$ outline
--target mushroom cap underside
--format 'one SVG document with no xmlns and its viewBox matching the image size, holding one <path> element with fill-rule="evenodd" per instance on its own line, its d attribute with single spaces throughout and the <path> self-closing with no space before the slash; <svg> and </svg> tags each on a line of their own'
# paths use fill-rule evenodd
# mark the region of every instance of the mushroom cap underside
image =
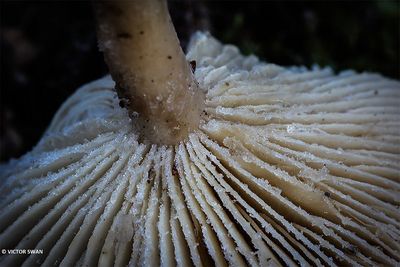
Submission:
<svg viewBox="0 0 400 267">
<path fill-rule="evenodd" d="M 375 74 L 345 71 L 335 75 L 330 68 L 283 67 L 262 62 L 253 56 L 243 57 L 236 47 L 220 43 L 208 34 L 196 33 L 190 44 L 187 59 L 196 62 L 195 76 L 206 96 L 204 119 L 198 130 L 191 133 L 188 139 L 173 147 L 139 143 L 134 121 L 120 105 L 114 89 L 114 83 L 109 76 L 83 86 L 62 105 L 39 144 L 28 154 L 1 167 L 0 208 L 0 248 L 40 249 L 42 254 L 1 255 L 0 266 L 37 265 L 122 266 L 127 265 L 154 266 L 197 266 L 338 265 L 395 266 L 400 264 L 400 173 L 400 107 L 400 83 Z"/>
</svg>

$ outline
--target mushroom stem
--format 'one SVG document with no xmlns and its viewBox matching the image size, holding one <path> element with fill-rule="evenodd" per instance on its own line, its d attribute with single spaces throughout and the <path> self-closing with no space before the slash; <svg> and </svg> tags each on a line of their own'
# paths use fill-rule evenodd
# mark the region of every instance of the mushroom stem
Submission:
<svg viewBox="0 0 400 267">
<path fill-rule="evenodd" d="M 204 93 L 199 90 L 191 69 L 182 50 L 169 14 L 166 0 L 126 1 L 116 1 L 96 1 L 95 8 L 97 17 L 99 46 L 104 53 L 105 59 L 116 85 L 116 89 L 121 101 L 121 106 L 126 106 L 132 115 L 135 126 L 140 127 L 142 140 L 157 144 L 174 145 L 185 139 L 191 131 L 198 128 L 204 103 Z"/>
</svg>

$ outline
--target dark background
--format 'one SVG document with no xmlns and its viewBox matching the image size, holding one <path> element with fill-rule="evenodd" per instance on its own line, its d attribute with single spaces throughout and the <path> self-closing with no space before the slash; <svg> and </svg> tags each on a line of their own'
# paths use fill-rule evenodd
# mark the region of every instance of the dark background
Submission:
<svg viewBox="0 0 400 267">
<path fill-rule="evenodd" d="M 373 1 L 339 2 L 249 1 L 171 1 L 169 5 L 181 42 L 185 46 L 191 33 L 198 29 L 208 29 L 212 34 L 223 42 L 238 45 L 244 54 L 254 53 L 262 59 L 281 65 L 301 65 L 310 66 L 314 63 L 324 66 L 332 66 L 336 71 L 349 68 L 361 71 L 379 72 L 386 76 L 400 79 L 399 46 L 399 1 Z M 38 2 L 2 1 L 0 5 L 0 60 L 1 64 L 0 71 L 0 161 L 5 161 L 13 157 L 17 157 L 30 150 L 40 138 L 58 107 L 70 95 L 82 84 L 98 78 L 107 73 L 107 69 L 97 48 L 94 20 L 90 2 L 56 2 L 44 1 Z"/>
</svg>

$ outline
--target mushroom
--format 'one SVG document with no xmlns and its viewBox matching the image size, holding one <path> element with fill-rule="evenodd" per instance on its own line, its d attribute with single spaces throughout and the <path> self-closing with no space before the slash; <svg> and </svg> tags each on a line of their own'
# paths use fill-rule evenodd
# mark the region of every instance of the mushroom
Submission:
<svg viewBox="0 0 400 267">
<path fill-rule="evenodd" d="M 283 67 L 259 61 L 256 56 L 243 56 L 235 46 L 222 44 L 207 33 L 194 33 L 185 56 L 181 51 L 164 1 L 145 1 L 97 3 L 100 42 L 113 79 L 109 75 L 83 86 L 61 106 L 42 139 L 30 153 L 1 167 L 0 208 L 0 230 L 1 266 L 23 265 L 133 266 L 265 266 L 330 265 L 397 266 L 400 262 L 400 193 L 400 124 L 399 119 L 400 83 L 377 74 L 344 71 L 336 75 L 330 68 Z M 166 50 L 159 50 L 160 42 L 167 46 Z M 193 76 L 189 62 L 195 67 Z"/>
</svg>

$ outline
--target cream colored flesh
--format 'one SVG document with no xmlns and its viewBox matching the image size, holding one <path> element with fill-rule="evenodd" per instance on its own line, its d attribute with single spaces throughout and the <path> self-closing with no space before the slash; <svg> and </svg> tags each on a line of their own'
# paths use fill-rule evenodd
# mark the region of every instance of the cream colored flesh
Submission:
<svg viewBox="0 0 400 267">
<path fill-rule="evenodd" d="M 221 44 L 207 34 L 196 33 L 189 47 L 187 60 L 196 60 L 197 66 L 194 76 L 205 96 L 204 120 L 197 130 L 193 130 L 186 140 L 172 146 L 142 143 L 134 120 L 126 110 L 120 108 L 111 77 L 106 77 L 84 86 L 66 101 L 54 118 L 44 137 L 31 152 L 1 168 L 0 207 L 0 248 L 30 248 L 43 249 L 43 255 L 0 255 L 0 266 L 60 265 L 65 266 L 307 266 L 398 266 L 400 262 L 400 107 L 400 83 L 375 74 L 346 71 L 336 75 L 329 69 L 295 67 L 287 68 L 261 62 L 255 56 L 243 57 L 234 46 Z"/>
</svg>

